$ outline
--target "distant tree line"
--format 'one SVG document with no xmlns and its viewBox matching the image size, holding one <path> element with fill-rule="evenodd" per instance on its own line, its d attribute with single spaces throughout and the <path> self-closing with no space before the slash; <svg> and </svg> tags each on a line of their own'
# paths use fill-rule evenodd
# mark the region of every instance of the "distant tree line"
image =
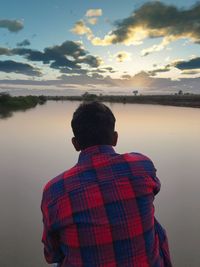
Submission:
<svg viewBox="0 0 200 267">
<path fill-rule="evenodd" d="M 34 96 L 30 95 L 26 96 L 12 96 L 6 92 L 2 92 L 4 93 L 0 93 L 0 117 L 5 117 L 10 116 L 12 115 L 12 111 L 23 110 L 24 110 L 35 107 L 38 104 L 44 104 L 47 100 L 48 99 L 44 96 L 43 95 L 39 96 Z"/>
<path fill-rule="evenodd" d="M 58 101 L 60 100 L 65 101 L 63 100 L 78 101 L 95 101 L 119 103 L 127 103 L 148 104 L 156 104 L 174 106 L 196 107 L 200 108 L 200 95 L 190 94 L 183 94 L 182 92 L 178 92 L 178 94 L 170 95 L 138 95 L 138 91 L 136 90 L 137 91 L 133 91 L 133 95 L 108 95 L 98 94 L 100 95 L 92 94 L 87 92 L 80 96 L 48 96 L 47 99 L 50 100 L 54 100 Z"/>
</svg>

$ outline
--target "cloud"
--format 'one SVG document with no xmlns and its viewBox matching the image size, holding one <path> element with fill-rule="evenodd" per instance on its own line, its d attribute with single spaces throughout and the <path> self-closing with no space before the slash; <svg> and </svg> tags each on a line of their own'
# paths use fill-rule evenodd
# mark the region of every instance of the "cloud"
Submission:
<svg viewBox="0 0 200 267">
<path fill-rule="evenodd" d="M 25 39 L 21 42 L 17 43 L 18 48 L 19 47 L 28 46 L 31 44 L 29 40 L 27 39 Z"/>
<path fill-rule="evenodd" d="M 186 61 L 182 60 L 178 60 L 171 62 L 171 63 L 164 66 L 163 67 L 148 71 L 147 73 L 151 76 L 156 76 L 157 73 L 166 72 L 170 71 L 172 68 L 176 68 L 180 70 L 182 70 L 181 74 L 186 74 L 190 75 L 195 74 L 199 74 L 200 72 L 200 57 L 196 57 Z"/>
<path fill-rule="evenodd" d="M 51 94 L 51 90 L 52 86 L 60 87 L 75 86 L 78 88 L 82 87 L 86 87 L 103 88 L 106 90 L 106 88 L 125 89 L 120 93 L 123 94 L 127 89 L 132 90 L 137 90 L 141 93 L 146 92 L 146 93 L 161 94 L 175 93 L 182 89 L 183 92 L 200 93 L 200 89 L 199 87 L 200 81 L 200 77 L 190 78 L 182 78 L 178 80 L 172 80 L 169 78 L 162 78 L 150 77 L 149 73 L 143 71 L 133 76 L 126 76 L 118 79 L 110 77 L 111 76 L 102 77 L 96 73 L 88 75 L 89 74 L 84 74 L 76 76 L 72 76 L 64 75 L 59 76 L 57 80 L 32 80 L 34 79 L 26 80 L 25 79 L 21 80 L 5 79 L 0 81 L 1 88 L 10 88 L 16 86 L 20 87 L 25 88 L 29 85 L 29 88 L 36 86 L 43 88 L 45 86 L 47 94 Z"/>
<path fill-rule="evenodd" d="M 92 31 L 86 24 L 88 23 L 92 25 L 93 25 L 97 24 L 98 18 L 98 17 L 102 15 L 102 10 L 100 9 L 90 9 L 86 12 L 85 16 L 87 17 L 84 22 L 84 19 L 82 19 L 76 22 L 71 30 L 74 34 L 81 35 L 86 35 L 88 39 L 88 40 L 93 41 L 91 40 L 95 37 Z"/>
<path fill-rule="evenodd" d="M 67 41 L 59 45 L 45 48 L 44 51 L 41 51 L 24 48 L 16 48 L 12 49 L 0 48 L 0 54 L 11 56 L 11 55 L 15 55 L 22 56 L 28 60 L 34 62 L 41 62 L 44 64 L 48 64 L 50 68 L 59 70 L 61 74 L 64 73 L 70 75 L 79 75 L 88 73 L 97 68 L 97 72 L 99 67 L 102 63 L 102 59 L 97 56 L 90 55 L 88 51 L 84 49 L 84 48 L 80 42 Z M 87 68 L 84 68 L 86 64 Z"/>
<path fill-rule="evenodd" d="M 191 60 L 185 61 L 178 61 L 173 64 L 174 66 L 175 67 L 181 70 L 187 70 L 196 69 L 200 69 L 200 57 L 195 57 L 197 58 L 192 58 Z"/>
<path fill-rule="evenodd" d="M 200 84 L 200 77 L 194 78 L 182 78 L 178 80 L 172 80 L 169 78 L 164 78 L 150 77 L 150 74 L 146 72 L 142 71 L 133 76 L 129 77 L 128 76 L 123 78 L 121 85 L 130 87 L 131 86 L 133 88 L 137 88 L 137 90 L 141 91 L 145 90 L 146 92 L 160 94 L 160 93 L 165 94 L 178 92 L 179 90 L 183 90 L 183 92 L 187 92 L 200 93 L 199 82 Z M 118 81 L 118 84 L 120 84 L 120 81 Z"/>
<path fill-rule="evenodd" d="M 144 72 L 146 71 L 142 71 L 138 73 L 133 76 L 129 79 L 127 79 L 127 84 L 132 85 L 134 87 L 144 88 L 147 87 L 151 87 L 154 81 L 154 78 L 151 78 L 148 73 Z"/>
<path fill-rule="evenodd" d="M 102 16 L 102 9 L 91 9 L 87 10 L 87 11 L 85 16 L 90 17 L 97 17 Z"/>
<path fill-rule="evenodd" d="M 166 36 L 168 37 L 164 37 L 162 41 L 160 42 L 162 43 L 156 44 L 148 48 L 142 50 L 141 53 L 142 56 L 146 56 L 154 52 L 160 51 L 162 50 L 170 43 L 174 40 L 175 40 L 175 37 L 171 36 Z"/>
<path fill-rule="evenodd" d="M 30 76 L 41 76 L 41 74 L 38 69 L 36 69 L 32 66 L 30 64 L 18 62 L 11 60 L 7 60 L 5 61 L 0 61 L 0 70 L 1 72 L 12 73 L 24 74 Z"/>
<path fill-rule="evenodd" d="M 61 44 L 62 45 L 56 45 L 52 47 L 48 47 L 44 49 L 44 54 L 51 57 L 51 58 L 55 57 L 59 55 L 60 56 L 70 56 L 76 59 L 82 56 L 84 56 L 89 53 L 84 49 L 84 48 L 81 42 L 68 41 L 66 41 Z"/>
<path fill-rule="evenodd" d="M 34 50 L 26 48 L 18 48 L 3 50 L 1 51 L 6 55 L 17 55 L 25 57 L 27 60 L 31 61 L 42 62 L 45 64 L 49 64 L 50 68 L 62 70 L 63 71 L 65 68 L 67 73 L 68 69 L 75 70 L 75 73 L 77 73 L 77 69 L 82 69 L 82 64 L 86 64 L 88 67 L 93 68 L 99 67 L 102 62 L 101 58 L 97 56 L 90 55 L 88 51 L 84 49 L 84 48 L 80 42 L 66 41 L 60 45 L 57 45 L 50 47 L 45 48 L 43 51 Z"/>
<path fill-rule="evenodd" d="M 26 48 L 13 48 L 15 49 L 0 48 L 0 54 L 3 55 L 10 55 L 8 56 L 15 55 L 22 56 L 28 60 L 34 62 L 41 62 L 45 64 L 49 64 L 50 68 L 62 70 L 66 69 L 66 72 L 68 72 L 68 69 L 75 70 L 75 73 L 77 73 L 77 69 L 82 69 L 82 64 L 86 64 L 88 67 L 93 68 L 99 67 L 102 62 L 101 58 L 97 56 L 90 55 L 88 51 L 84 49 L 84 48 L 80 42 L 67 41 L 59 45 L 57 45 L 50 47 L 45 48 L 44 51 L 33 50 Z"/>
<path fill-rule="evenodd" d="M 86 18 L 84 19 L 82 19 L 76 22 L 71 30 L 74 34 L 81 35 L 86 35 L 88 39 L 88 40 L 92 41 L 95 37 L 92 31 L 86 24 L 88 23 L 92 25 L 93 25 L 97 24 L 98 18 L 98 17 L 102 15 L 102 10 L 100 9 L 88 9 L 85 15 Z"/>
<path fill-rule="evenodd" d="M 92 74 L 92 78 L 101 79 L 103 79 L 105 77 L 97 72 L 93 72 Z"/>
<path fill-rule="evenodd" d="M 93 18 L 88 18 L 88 20 L 87 20 L 89 24 L 95 25 L 96 23 L 97 25 L 98 18 L 92 17 Z"/>
<path fill-rule="evenodd" d="M 111 73 L 115 73 L 118 71 L 114 70 L 114 68 L 110 66 L 102 66 L 104 67 L 100 67 L 92 70 L 92 71 L 100 73 L 106 73 L 107 72 Z"/>
<path fill-rule="evenodd" d="M 62 69 L 61 68 L 60 72 L 66 74 L 71 75 L 69 76 L 73 75 L 77 75 L 86 74 L 88 73 L 88 70 L 87 69 L 83 69 L 77 68 L 78 69 L 74 68 L 72 69 L 66 68 Z"/>
<path fill-rule="evenodd" d="M 2 47 L 0 47 L 0 55 L 11 55 L 10 49 Z"/>
<path fill-rule="evenodd" d="M 2 19 L 4 20 L 0 20 L 0 28 L 6 28 L 8 31 L 13 32 L 17 32 L 23 29 L 23 27 L 24 27 L 22 22 L 18 20 L 14 20 Z"/>
<path fill-rule="evenodd" d="M 111 87 L 118 87 L 122 88 L 125 87 L 129 87 L 134 88 L 132 87 L 141 88 L 147 88 L 155 85 L 154 81 L 157 79 L 150 77 L 148 73 L 144 72 L 141 72 L 133 76 L 132 76 L 127 77 L 127 79 L 116 78 L 112 78 L 112 77 L 108 75 L 104 77 L 97 72 L 94 72 L 90 74 L 85 74 L 77 76 L 72 76 L 62 75 L 57 78 L 61 79 L 64 82 L 70 84 L 91 85 L 103 85 Z"/>
<path fill-rule="evenodd" d="M 76 63 L 83 63 L 89 65 L 90 67 L 97 68 L 102 63 L 102 59 L 100 57 L 91 55 L 87 55 L 87 56 L 80 58 L 76 60 Z"/>
<path fill-rule="evenodd" d="M 159 1 L 155 1 L 146 3 L 136 10 L 128 17 L 122 20 L 115 22 L 115 29 L 106 35 L 102 39 L 97 37 L 93 38 L 91 42 L 95 45 L 101 45 L 103 46 L 113 44 L 122 43 L 127 45 L 134 44 L 139 44 L 146 38 L 157 38 L 162 37 L 164 38 L 163 42 L 159 45 L 154 47 L 149 50 L 143 52 L 144 56 L 154 51 L 159 51 L 165 47 L 170 41 L 182 38 L 190 38 L 193 42 L 200 43 L 200 3 L 198 3 L 194 6 L 187 10 L 181 9 L 171 5 L 167 5 Z"/>
<path fill-rule="evenodd" d="M 187 92 L 189 87 L 191 92 L 199 92 L 199 86 L 200 78 L 183 78 L 179 80 L 172 80 L 169 78 L 160 78 L 150 77 L 149 73 L 142 71 L 132 76 L 128 75 L 121 78 L 113 78 L 109 76 L 103 77 L 97 74 L 92 75 L 85 74 L 77 76 L 70 76 L 62 75 L 59 77 L 60 83 L 67 84 L 90 86 L 92 85 L 97 86 L 101 85 L 102 86 L 116 88 L 127 88 L 136 89 L 141 92 L 146 90 L 146 92 L 161 93 L 171 93 L 179 91 L 177 90 L 182 90 Z"/>
<path fill-rule="evenodd" d="M 159 68 L 152 70 L 148 71 L 148 74 L 151 76 L 156 76 L 157 73 L 161 73 L 170 71 L 171 69 L 171 65 L 169 64 L 161 68 Z"/>
<path fill-rule="evenodd" d="M 181 74 L 185 74 L 189 75 L 198 74 L 200 73 L 200 57 L 191 58 L 191 59 L 187 61 L 182 60 L 178 60 L 171 62 L 171 63 L 164 66 L 160 68 L 157 68 L 153 70 L 148 71 L 147 73 L 151 76 L 156 76 L 157 73 L 166 72 L 170 71 L 172 68 L 176 68 L 180 70 L 182 70 Z"/>
<path fill-rule="evenodd" d="M 127 74 L 123 75 L 120 77 L 123 79 L 127 79 L 127 80 L 131 79 L 131 76 Z"/>
<path fill-rule="evenodd" d="M 103 69 L 111 73 L 115 73 L 116 71 L 112 68 L 114 67 L 109 66 L 108 67 L 104 67 Z"/>
<path fill-rule="evenodd" d="M 186 75 L 191 75 L 200 74 L 200 67 L 199 70 L 184 70 L 180 73 Z"/>
<path fill-rule="evenodd" d="M 94 73 L 90 75 L 86 74 L 84 74 L 76 76 L 72 76 L 62 75 L 58 77 L 63 83 L 68 84 L 86 85 L 103 85 L 112 86 L 113 84 L 113 83 L 112 79 L 107 77 L 102 77 L 104 76 L 97 74 L 99 73 Z"/>
<path fill-rule="evenodd" d="M 121 51 L 116 54 L 115 55 L 116 59 L 118 62 L 122 62 L 130 60 L 131 56 L 131 53 L 129 53 L 125 51 Z"/>
<path fill-rule="evenodd" d="M 91 39 L 93 36 L 93 34 L 90 28 L 85 25 L 84 21 L 80 20 L 81 21 L 77 21 L 74 26 L 74 27 L 70 30 L 74 33 L 78 35 L 87 35 L 88 39 Z"/>
<path fill-rule="evenodd" d="M 91 41 L 93 45 L 98 46 L 107 46 L 112 44 L 114 39 L 114 36 L 112 35 L 107 35 L 102 39 L 98 37 L 95 37 L 91 38 Z"/>
</svg>

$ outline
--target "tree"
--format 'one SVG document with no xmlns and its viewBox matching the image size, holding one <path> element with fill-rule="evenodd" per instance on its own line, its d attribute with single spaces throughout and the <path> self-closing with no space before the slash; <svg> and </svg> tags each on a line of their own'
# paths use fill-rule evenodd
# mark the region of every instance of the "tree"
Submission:
<svg viewBox="0 0 200 267">
<path fill-rule="evenodd" d="M 183 95 L 183 91 L 181 90 L 179 90 L 178 95 Z"/>
<path fill-rule="evenodd" d="M 91 94 L 87 92 L 85 92 L 82 96 L 82 97 L 84 101 L 93 101 L 97 100 L 98 96 L 95 94 Z"/>
<path fill-rule="evenodd" d="M 0 93 L 0 103 L 3 104 L 7 103 L 11 98 L 11 97 L 7 92 L 4 92 Z"/>
</svg>

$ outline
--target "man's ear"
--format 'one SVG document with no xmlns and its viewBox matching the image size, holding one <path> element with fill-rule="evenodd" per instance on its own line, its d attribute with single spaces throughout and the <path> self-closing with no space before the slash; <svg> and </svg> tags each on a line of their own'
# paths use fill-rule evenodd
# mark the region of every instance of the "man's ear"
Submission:
<svg viewBox="0 0 200 267">
<path fill-rule="evenodd" d="M 81 151 L 80 146 L 76 138 L 74 136 L 71 140 L 74 147 L 76 151 L 80 151 L 80 149 Z"/>
<path fill-rule="evenodd" d="M 115 130 L 113 136 L 113 141 L 112 145 L 115 146 L 116 146 L 118 139 L 118 134 Z"/>
</svg>

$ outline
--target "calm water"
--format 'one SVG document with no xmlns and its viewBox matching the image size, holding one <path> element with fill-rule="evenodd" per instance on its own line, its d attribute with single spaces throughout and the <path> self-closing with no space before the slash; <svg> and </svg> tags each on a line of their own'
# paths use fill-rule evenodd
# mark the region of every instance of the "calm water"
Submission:
<svg viewBox="0 0 200 267">
<path fill-rule="evenodd" d="M 17 112 L 11 117 L 0 121 L 0 238 L 1 242 L 0 249 L 0 266 L 5 267 L 43 267 L 47 266 L 43 258 L 41 239 L 42 228 L 40 208 L 41 195 L 43 186 L 48 180 L 76 163 L 78 154 L 73 149 L 70 141 L 72 134 L 70 127 L 70 122 L 72 114 L 79 102 L 48 102 L 47 104 L 24 112 Z M 116 129 L 119 133 L 119 142 L 116 148 L 117 152 L 137 151 L 145 154 L 152 158 L 158 171 L 158 175 L 162 184 L 162 189 L 155 202 L 157 218 L 167 230 L 174 267 L 200 267 L 200 149 L 200 109 L 146 105 L 116 104 L 109 105 L 117 117 Z"/>
</svg>

